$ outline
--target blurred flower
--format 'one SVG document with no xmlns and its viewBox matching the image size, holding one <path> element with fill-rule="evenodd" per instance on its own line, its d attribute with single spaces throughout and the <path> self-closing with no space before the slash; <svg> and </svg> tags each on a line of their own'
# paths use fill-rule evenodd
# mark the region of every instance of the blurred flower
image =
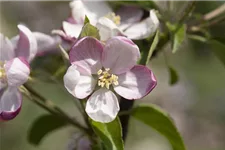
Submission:
<svg viewBox="0 0 225 150">
<path fill-rule="evenodd" d="M 108 40 L 103 44 L 95 38 L 90 37 L 86 37 L 81 39 L 75 43 L 70 52 L 70 61 L 72 65 L 68 68 L 67 72 L 64 77 L 64 84 L 67 90 L 74 96 L 79 99 L 83 99 L 91 95 L 88 99 L 86 106 L 86 111 L 90 118 L 96 121 L 103 122 L 109 122 L 115 119 L 119 110 L 119 105 L 118 100 L 116 96 L 113 92 L 114 91 L 121 96 L 127 99 L 133 100 L 134 99 L 139 99 L 143 97 L 149 93 L 156 85 L 156 80 L 151 70 L 144 66 L 139 65 L 135 65 L 137 61 L 140 57 L 140 53 L 139 48 L 129 39 L 121 36 L 117 36 Z M 93 94 L 94 88 L 96 90 Z"/>
<path fill-rule="evenodd" d="M 31 34 L 33 35 L 37 42 L 37 52 L 34 54 L 39 56 L 42 55 L 43 55 L 50 52 L 54 52 L 58 49 L 58 45 L 60 44 L 64 44 L 64 45 L 67 43 L 62 42 L 61 38 L 57 36 L 52 36 L 39 32 L 32 32 Z M 11 40 L 12 44 L 13 42 L 15 46 L 16 45 L 21 37 L 21 35 L 16 35 L 18 36 L 14 36 Z M 21 28 L 25 27 L 26 28 L 25 26 L 21 25 L 20 25 L 17 27 Z M 33 55 L 32 58 L 34 57 Z"/>
<path fill-rule="evenodd" d="M 53 33 L 57 34 L 61 36 L 67 40 L 74 41 L 79 35 L 82 29 L 84 19 L 86 14 L 89 19 L 91 24 L 95 26 L 99 29 L 101 40 L 105 41 L 111 37 L 115 36 L 122 35 L 126 36 L 131 39 L 143 39 L 148 37 L 155 32 L 159 25 L 159 21 L 153 9 L 149 11 L 149 16 L 142 21 L 143 13 L 144 13 L 142 9 L 137 7 L 129 6 L 124 6 L 119 9 L 116 13 L 112 13 L 112 9 L 103 1 L 99 2 L 88 2 L 77 0 L 75 0 L 70 3 L 71 11 L 72 11 L 71 16 L 68 20 L 63 22 L 62 30 L 53 30 Z"/>
<path fill-rule="evenodd" d="M 90 139 L 86 136 L 82 135 L 78 133 L 77 133 L 73 134 L 73 135 L 68 144 L 68 148 L 66 149 L 71 150 L 91 150 L 91 143 Z"/>
<path fill-rule="evenodd" d="M 37 42 L 31 31 L 26 27 L 22 25 L 18 25 L 19 30 L 20 30 L 18 42 L 12 41 L 0 34 L 0 41 L 1 45 L 0 50 L 0 102 L 0 120 L 9 120 L 14 118 L 19 113 L 21 106 L 22 102 L 22 98 L 21 94 L 18 89 L 19 86 L 26 82 L 29 76 L 30 72 L 29 62 L 35 57 L 37 50 Z"/>
</svg>

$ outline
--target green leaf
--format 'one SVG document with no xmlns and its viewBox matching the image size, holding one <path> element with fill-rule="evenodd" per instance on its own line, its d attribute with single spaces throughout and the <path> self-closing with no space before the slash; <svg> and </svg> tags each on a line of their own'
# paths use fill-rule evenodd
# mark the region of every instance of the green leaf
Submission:
<svg viewBox="0 0 225 150">
<path fill-rule="evenodd" d="M 160 109 L 160 108 L 154 105 L 141 105 L 141 106 L 134 108 L 134 110 L 132 112 L 132 116 L 138 120 L 149 126 L 153 128 L 166 137 L 169 141 L 173 149 L 174 150 L 185 150 L 185 146 L 181 137 L 173 122 L 168 114 Z"/>
<path fill-rule="evenodd" d="M 94 131 L 100 138 L 104 144 L 107 150 L 122 150 L 124 149 L 122 137 L 122 131 L 120 122 L 118 118 L 115 119 L 115 120 L 109 123 L 105 123 L 96 122 L 92 120 L 90 120 L 90 122 Z"/>
<path fill-rule="evenodd" d="M 219 58 L 224 65 L 225 65 L 225 44 L 224 44 L 220 42 L 215 40 L 212 40 L 208 42 L 211 47 L 211 48 L 214 53 L 218 58 L 218 60 Z"/>
<path fill-rule="evenodd" d="M 178 32 L 177 30 L 175 34 L 174 32 L 173 38 L 172 51 L 172 53 L 178 52 L 177 51 L 185 39 L 186 33 L 186 25 L 184 24 L 179 28 Z"/>
<path fill-rule="evenodd" d="M 147 45 L 149 45 L 148 43 L 150 42 L 145 43 L 147 42 L 145 41 L 139 41 L 140 43 L 138 44 L 138 48 L 139 46 L 141 50 L 142 48 L 141 53 L 141 58 L 138 62 L 138 64 L 145 65 L 147 65 L 148 64 L 151 57 L 153 53 L 156 48 L 159 41 L 159 32 L 158 30 L 155 34 L 154 38 L 151 45 L 150 50 L 149 48 L 145 48 L 146 43 Z"/>
<path fill-rule="evenodd" d="M 125 0 L 127 1 L 108 1 L 110 4 L 123 6 L 124 5 L 134 6 L 137 7 L 137 6 L 147 9 L 145 10 L 154 9 L 158 10 L 160 8 L 158 8 L 156 3 L 153 1 L 149 1 L 137 0 L 131 1 Z"/>
<path fill-rule="evenodd" d="M 85 24 L 90 23 L 89 18 L 85 15 L 84 25 L 87 25 Z"/>
<path fill-rule="evenodd" d="M 79 39 L 84 37 L 89 36 L 93 37 L 97 39 L 100 39 L 100 37 L 98 29 L 89 23 L 86 23 L 83 27 L 81 32 L 79 36 Z"/>
<path fill-rule="evenodd" d="M 50 115 L 43 115 L 39 117 L 38 117 L 32 125 L 30 130 L 28 132 L 28 141 L 33 144 L 36 145 L 40 144 L 41 140 L 48 134 L 58 129 L 67 125 L 68 125 L 68 122 L 64 120 L 61 120 L 63 119 L 56 116 Z"/>
<path fill-rule="evenodd" d="M 176 82 L 177 84 L 177 82 L 179 78 L 177 73 L 176 70 L 173 70 L 175 69 L 170 66 L 168 66 L 168 68 L 170 76 L 170 85 L 174 85 Z"/>
<path fill-rule="evenodd" d="M 208 41 L 209 40 L 205 37 L 199 35 L 189 34 L 186 36 L 190 39 L 202 42 L 204 43 Z"/>
<path fill-rule="evenodd" d="M 156 32 L 156 33 L 153 41 L 149 51 L 145 65 L 147 65 L 148 64 L 151 57 L 153 53 L 156 48 L 159 41 L 159 31 Z"/>
</svg>

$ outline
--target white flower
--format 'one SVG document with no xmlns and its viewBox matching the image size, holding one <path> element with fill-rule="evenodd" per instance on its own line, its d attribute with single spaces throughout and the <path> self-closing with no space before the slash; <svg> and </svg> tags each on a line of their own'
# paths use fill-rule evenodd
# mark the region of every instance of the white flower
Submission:
<svg viewBox="0 0 225 150">
<path fill-rule="evenodd" d="M 71 17 L 66 21 L 64 21 L 62 26 L 63 30 L 53 30 L 53 33 L 57 34 L 61 36 L 65 39 L 70 41 L 74 41 L 79 35 L 82 29 L 84 19 L 86 14 L 89 19 L 91 24 L 95 26 L 99 29 L 101 41 L 105 41 L 114 36 L 122 35 L 126 36 L 131 39 L 143 39 L 148 37 L 157 30 L 159 25 L 159 21 L 153 9 L 149 11 L 149 16 L 142 21 L 143 13 L 144 13 L 142 9 L 137 7 L 129 6 L 125 6 L 120 8 L 116 13 L 112 13 L 112 9 L 103 1 L 99 2 L 88 2 L 77 0 L 75 0 L 70 3 L 72 13 Z"/>
<path fill-rule="evenodd" d="M 76 42 L 70 52 L 70 61 L 72 65 L 68 68 L 67 72 L 64 77 L 64 84 L 69 93 L 70 93 L 77 98 L 82 99 L 89 97 L 86 106 L 86 111 L 90 118 L 96 121 L 103 122 L 110 122 L 115 119 L 119 110 L 119 105 L 117 97 L 114 92 L 123 97 L 130 100 L 137 99 L 141 98 L 148 94 L 156 85 L 156 80 L 151 70 L 144 66 L 139 65 L 135 65 L 140 56 L 139 48 L 130 39 L 120 36 L 116 36 L 106 41 L 105 45 L 96 39 L 91 37 L 87 37 L 83 38 Z"/>
<path fill-rule="evenodd" d="M 30 73 L 30 68 L 28 62 L 30 62 L 35 56 L 37 52 L 37 42 L 34 36 L 30 30 L 26 27 L 22 25 L 18 25 L 20 32 L 18 40 L 15 41 L 13 40 L 10 41 L 7 37 L 4 37 L 1 33 L 0 36 L 0 41 L 1 45 L 0 50 L 0 120 L 8 120 L 12 119 L 17 116 L 21 108 L 22 102 L 22 98 L 21 94 L 18 90 L 19 85 L 20 86 L 27 81 L 28 78 Z"/>
</svg>

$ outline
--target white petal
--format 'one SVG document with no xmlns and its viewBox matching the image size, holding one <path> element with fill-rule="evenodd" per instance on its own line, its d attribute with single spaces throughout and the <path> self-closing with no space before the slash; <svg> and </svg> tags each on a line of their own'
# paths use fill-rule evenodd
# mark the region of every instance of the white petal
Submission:
<svg viewBox="0 0 225 150">
<path fill-rule="evenodd" d="M 25 59 L 19 58 L 15 58 L 12 60 L 7 62 L 4 67 L 5 67 L 6 73 L 8 84 L 9 86 L 13 86 L 17 87 L 21 85 L 27 81 L 29 76 L 30 72 L 29 64 L 27 63 Z"/>
<path fill-rule="evenodd" d="M 71 65 L 68 69 L 66 73 L 66 75 L 65 73 L 63 80 L 64 78 L 64 85 L 65 87 L 68 91 L 70 93 L 74 96 L 75 96 L 75 87 L 78 82 L 80 78 L 80 73 L 77 69 L 77 66 L 73 65 Z"/>
<path fill-rule="evenodd" d="M 76 22 L 77 23 L 81 23 L 79 24 L 83 23 L 86 11 L 86 10 L 82 1 L 78 0 L 73 0 L 75 1 L 70 2 L 70 7 L 72 12 L 72 16 L 73 18 Z"/>
<path fill-rule="evenodd" d="M 132 26 L 124 31 L 124 33 L 128 38 L 133 39 L 137 39 L 135 40 L 147 38 L 148 37 L 153 33 L 155 32 L 159 25 L 159 23 L 158 19 L 153 10 L 150 11 L 150 16 L 141 22 L 133 24 Z"/>
<path fill-rule="evenodd" d="M 159 21 L 157 15 L 155 14 L 155 10 L 150 10 L 150 19 L 151 17 L 153 24 L 154 22 L 156 29 L 159 25 Z"/>
<path fill-rule="evenodd" d="M 101 40 L 103 41 L 107 41 L 110 38 L 114 36 L 117 36 L 123 33 L 119 30 L 119 29 L 117 25 L 111 20 L 105 17 L 101 17 L 98 21 L 96 25 L 97 29 L 98 28 Z"/>
<path fill-rule="evenodd" d="M 141 19 L 144 13 L 143 9 L 139 8 L 141 7 L 131 6 L 123 6 L 119 8 L 120 9 L 116 11 L 116 14 L 120 16 L 121 20 L 120 29 L 122 29 L 122 30 L 128 27 L 134 23 L 139 22 Z"/>
<path fill-rule="evenodd" d="M 15 56 L 14 49 L 12 44 L 9 39 L 2 34 L 0 32 L 0 61 L 4 61 L 3 62 L 11 59 Z"/>
<path fill-rule="evenodd" d="M 119 105 L 118 100 L 115 94 L 111 91 L 104 88 L 100 88 L 100 89 L 93 93 L 86 103 L 86 111 L 90 118 L 94 120 L 99 122 L 106 123 L 113 121 L 116 117 L 118 113 L 119 109 Z"/>
<path fill-rule="evenodd" d="M 81 75 L 79 81 L 76 86 L 75 89 L 75 97 L 80 98 L 78 99 L 83 99 L 90 95 L 93 91 L 96 85 L 97 81 L 90 75 Z"/>
<path fill-rule="evenodd" d="M 70 6 L 72 10 L 72 16 L 77 23 L 83 23 L 85 15 L 87 15 L 91 23 L 91 24 L 95 24 L 96 20 L 101 17 L 104 16 L 110 12 L 112 12 L 112 9 L 108 6 L 106 2 L 102 1 L 87 1 L 75 0 L 70 3 Z"/>
<path fill-rule="evenodd" d="M 79 65 L 79 67 L 75 65 L 71 65 L 68 69 L 64 77 L 64 85 L 65 87 L 68 91 L 70 93 L 75 97 L 81 99 L 85 98 L 86 97 L 92 93 L 94 89 L 96 84 L 96 80 L 94 80 L 89 71 L 85 70 L 85 68 L 81 68 Z"/>
<path fill-rule="evenodd" d="M 84 25 L 80 24 L 72 24 L 68 22 L 64 21 L 63 22 L 63 29 L 65 32 L 65 33 L 68 37 L 77 38 L 79 35 L 82 29 L 82 26 Z"/>
</svg>

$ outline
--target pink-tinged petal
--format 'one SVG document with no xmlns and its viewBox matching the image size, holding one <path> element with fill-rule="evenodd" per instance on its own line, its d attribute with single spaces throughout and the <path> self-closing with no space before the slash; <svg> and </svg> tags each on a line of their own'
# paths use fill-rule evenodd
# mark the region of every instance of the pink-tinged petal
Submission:
<svg viewBox="0 0 225 150">
<path fill-rule="evenodd" d="M 13 46 L 9 39 L 2 34 L 0 32 L 0 61 L 4 62 L 5 61 L 9 60 L 15 57 L 15 54 Z"/>
<path fill-rule="evenodd" d="M 21 58 L 15 58 L 11 60 L 6 63 L 4 67 L 5 67 L 6 72 L 7 80 L 9 86 L 13 86 L 17 87 L 21 85 L 27 81 L 30 73 L 30 70 L 28 62 L 25 59 Z"/>
<path fill-rule="evenodd" d="M 35 37 L 37 41 L 38 49 L 38 50 L 37 54 L 40 55 L 47 52 L 51 51 L 59 49 L 58 48 L 58 46 L 62 41 L 60 37 L 56 36 L 53 37 L 43 33 L 37 32 L 33 32 L 33 34 Z"/>
<path fill-rule="evenodd" d="M 77 69 L 77 66 L 73 65 L 71 65 L 68 69 L 63 79 L 64 79 L 64 84 L 65 88 L 69 91 L 68 92 L 74 96 L 75 96 L 75 88 L 80 78 L 80 73 Z"/>
<path fill-rule="evenodd" d="M 125 37 L 119 36 L 115 37 L 114 37 L 107 41 L 104 49 L 102 59 L 102 63 L 105 68 L 110 68 L 111 72 L 115 74 L 120 74 L 126 72 L 132 68 L 140 57 L 140 52 L 138 47 L 129 39 Z"/>
<path fill-rule="evenodd" d="M 22 96 L 20 92 L 19 92 L 17 88 L 13 87 L 9 87 L 4 91 L 0 91 L 0 120 L 10 120 L 16 117 L 20 111 L 21 110 L 22 100 Z"/>
<path fill-rule="evenodd" d="M 63 29 L 65 33 L 66 37 L 77 38 L 78 38 L 79 34 L 80 35 L 83 25 L 81 24 L 72 24 L 68 22 L 64 21 L 63 24 Z"/>
<path fill-rule="evenodd" d="M 65 42 L 69 44 L 71 44 L 75 42 L 76 38 L 75 37 L 71 37 L 67 35 L 66 34 L 63 30 L 55 29 L 51 31 L 51 34 L 60 36 L 64 41 Z"/>
<path fill-rule="evenodd" d="M 102 68 L 101 61 L 102 54 L 103 48 L 102 44 L 97 39 L 90 37 L 84 37 L 76 42 L 74 46 L 72 48 L 69 55 L 70 55 L 70 62 L 88 70 L 93 74 L 96 74 L 98 70 Z"/>
<path fill-rule="evenodd" d="M 157 84 L 156 79 L 152 71 L 150 70 L 146 67 L 141 65 L 136 65 L 129 71 L 125 73 L 118 76 L 118 80 L 119 84 L 118 86 L 114 86 L 114 90 L 121 96 L 127 99 L 139 99 L 145 96 L 150 92 L 151 92 L 156 85 Z"/>
<path fill-rule="evenodd" d="M 26 58 L 29 63 L 36 55 L 37 51 L 37 42 L 35 37 L 29 29 L 25 26 L 20 24 L 19 26 L 18 24 L 18 27 L 20 31 L 19 36 L 19 40 L 17 44 L 17 48 L 16 51 L 17 57 L 22 57 Z"/>
<path fill-rule="evenodd" d="M 116 15 L 119 15 L 121 19 L 121 24 L 120 28 L 121 27 L 123 26 L 124 27 L 126 26 L 127 28 L 129 24 L 130 25 L 132 23 L 134 23 L 140 21 L 144 13 L 144 12 L 140 7 L 130 6 L 123 6 L 119 8 L 120 9 L 116 11 Z"/>
<path fill-rule="evenodd" d="M 114 22 L 106 17 L 101 17 L 98 21 L 96 25 L 96 26 L 99 31 L 100 36 L 101 40 L 102 41 L 106 41 L 112 37 L 117 36 L 122 34 L 122 32 Z"/>
<path fill-rule="evenodd" d="M 124 33 L 128 38 L 137 40 L 146 38 L 148 37 L 156 31 L 159 25 L 159 21 L 154 11 L 155 10 L 151 10 L 150 12 L 150 16 L 144 20 L 138 23 L 134 24 L 130 27 L 124 31 Z"/>
<path fill-rule="evenodd" d="M 116 117 L 118 113 L 119 109 L 119 105 L 118 100 L 115 94 L 111 91 L 105 88 L 100 88 L 100 89 L 93 93 L 86 103 L 86 109 L 85 109 L 89 117 L 95 121 L 106 123 L 113 121 Z"/>
</svg>

